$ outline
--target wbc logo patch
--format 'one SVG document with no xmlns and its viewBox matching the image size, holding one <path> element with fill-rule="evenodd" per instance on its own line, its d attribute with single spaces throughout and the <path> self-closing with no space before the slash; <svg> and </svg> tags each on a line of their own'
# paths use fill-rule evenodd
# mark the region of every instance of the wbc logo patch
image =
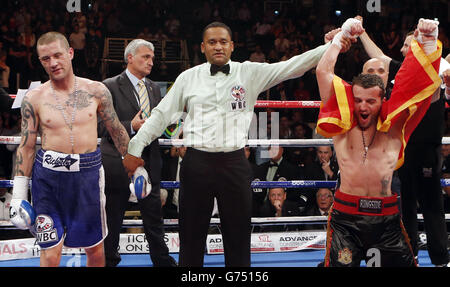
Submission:
<svg viewBox="0 0 450 287">
<path fill-rule="evenodd" d="M 56 171 L 69 172 L 76 172 L 80 170 L 79 166 L 80 158 L 79 154 L 67 154 L 51 151 L 46 151 L 43 156 L 43 159 L 42 163 L 43 167 Z"/>
<path fill-rule="evenodd" d="M 47 215 L 42 214 L 37 216 L 35 223 L 35 225 L 36 239 L 38 243 L 46 243 L 51 242 L 58 241 L 58 235 L 51 217 Z"/>
<path fill-rule="evenodd" d="M 233 86 L 231 90 L 231 96 L 233 100 L 230 104 L 231 106 L 231 110 L 233 111 L 238 110 L 242 110 L 246 108 L 246 104 L 245 97 L 246 92 L 244 88 L 245 87 L 243 87 L 239 85 L 235 85 L 237 86 Z"/>
</svg>

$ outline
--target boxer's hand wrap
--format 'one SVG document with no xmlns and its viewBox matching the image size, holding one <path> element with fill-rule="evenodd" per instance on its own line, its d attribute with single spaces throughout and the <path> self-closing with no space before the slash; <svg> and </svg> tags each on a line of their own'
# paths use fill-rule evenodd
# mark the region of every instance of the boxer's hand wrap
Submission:
<svg viewBox="0 0 450 287">
<path fill-rule="evenodd" d="M 140 158 L 139 158 L 127 153 L 123 158 L 122 162 L 125 169 L 127 173 L 129 178 L 131 178 L 134 173 L 139 166 L 143 166 L 145 162 Z"/>
<path fill-rule="evenodd" d="M 131 192 L 135 195 L 138 200 L 140 200 L 148 196 L 151 192 L 152 186 L 147 172 L 145 168 L 141 166 L 136 169 L 131 179 L 131 182 L 129 186 Z"/>
<path fill-rule="evenodd" d="M 13 182 L 13 190 L 12 199 L 10 205 L 10 220 L 17 228 L 25 230 L 27 229 L 31 229 L 35 222 L 36 214 L 32 206 L 27 200 L 28 196 L 28 192 L 29 178 L 25 176 L 15 176 Z"/>
<path fill-rule="evenodd" d="M 342 45 L 341 41 L 343 37 L 350 38 L 356 38 L 357 36 L 351 34 L 352 26 L 356 24 L 361 24 L 361 21 L 357 19 L 353 18 L 348 18 L 344 23 L 341 28 L 341 31 L 334 36 L 332 43 L 333 44 L 337 45 L 340 49 L 342 49 Z"/>
<path fill-rule="evenodd" d="M 417 37 L 417 41 L 421 44 L 426 55 L 433 53 L 437 48 L 437 41 L 439 29 L 438 28 L 439 22 L 435 20 L 425 19 L 421 18 L 419 21 L 419 24 L 424 23 L 428 24 L 432 24 L 436 26 L 436 28 L 432 31 L 428 33 L 423 33 L 419 27 L 419 32 Z M 434 38 L 434 41 L 427 40 L 426 41 L 424 37 Z"/>
</svg>

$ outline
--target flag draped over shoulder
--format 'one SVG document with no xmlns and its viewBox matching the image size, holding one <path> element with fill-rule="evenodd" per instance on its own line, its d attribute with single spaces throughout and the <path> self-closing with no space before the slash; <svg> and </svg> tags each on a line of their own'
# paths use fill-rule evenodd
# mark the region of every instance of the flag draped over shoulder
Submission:
<svg viewBox="0 0 450 287">
<path fill-rule="evenodd" d="M 439 88 L 441 81 L 438 74 L 441 55 L 442 53 L 442 44 L 438 40 L 438 50 L 429 55 L 425 54 L 417 41 L 414 38 L 411 43 L 411 47 L 400 69 L 396 75 L 394 87 L 389 100 L 383 103 L 380 114 L 377 126 L 377 130 L 383 132 L 388 132 L 391 127 L 400 119 L 407 119 L 402 123 L 402 146 L 400 150 L 396 169 L 403 165 L 404 157 L 404 150 L 411 135 L 425 114 L 431 102 L 431 97 L 435 91 Z M 347 132 L 357 124 L 353 117 L 354 104 L 352 90 L 353 87 L 335 75 L 333 82 L 335 93 L 327 102 L 326 104 L 321 106 L 317 126 L 317 132 L 322 135 L 328 137 L 332 137 Z M 402 117 L 403 113 L 407 113 L 407 117 Z"/>
<path fill-rule="evenodd" d="M 322 103 L 320 108 L 319 117 L 317 125 L 317 132 L 326 137 L 332 137 L 346 132 L 352 128 L 356 123 L 353 122 L 354 100 L 352 90 L 352 86 L 347 83 L 339 77 L 335 75 L 333 79 L 333 83 L 335 94 L 329 99 L 325 105 Z"/>
</svg>

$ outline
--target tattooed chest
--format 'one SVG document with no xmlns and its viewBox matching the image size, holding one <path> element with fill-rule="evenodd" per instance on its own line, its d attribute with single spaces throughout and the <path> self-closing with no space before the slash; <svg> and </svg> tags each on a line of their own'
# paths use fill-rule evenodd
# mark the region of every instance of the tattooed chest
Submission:
<svg viewBox="0 0 450 287">
<path fill-rule="evenodd" d="M 69 101 L 59 104 L 52 102 L 44 102 L 39 111 L 40 122 L 43 127 L 50 128 L 56 128 L 66 126 L 70 128 L 72 126 L 82 125 L 96 121 L 97 117 L 96 113 L 97 111 L 97 104 L 95 100 L 80 99 L 74 104 L 73 102 Z"/>
</svg>

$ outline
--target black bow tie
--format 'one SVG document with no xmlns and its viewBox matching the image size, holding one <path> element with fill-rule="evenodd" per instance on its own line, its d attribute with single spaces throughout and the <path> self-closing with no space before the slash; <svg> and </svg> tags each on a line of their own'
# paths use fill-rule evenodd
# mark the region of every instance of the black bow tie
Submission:
<svg viewBox="0 0 450 287">
<path fill-rule="evenodd" d="M 222 66 L 214 65 L 216 64 L 211 64 L 210 71 L 212 76 L 216 74 L 217 72 L 221 71 L 225 74 L 229 74 L 230 69 L 230 65 L 228 64 Z"/>
</svg>

